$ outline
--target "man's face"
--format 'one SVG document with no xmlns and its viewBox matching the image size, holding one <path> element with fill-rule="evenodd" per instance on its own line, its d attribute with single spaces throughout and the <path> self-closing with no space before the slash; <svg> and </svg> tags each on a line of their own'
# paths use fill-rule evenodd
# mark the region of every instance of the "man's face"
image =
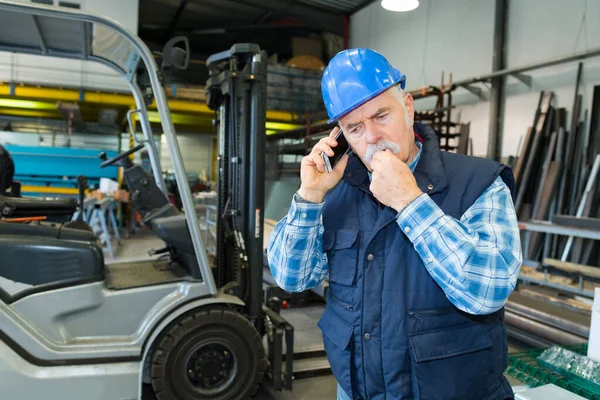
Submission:
<svg viewBox="0 0 600 400">
<path fill-rule="evenodd" d="M 367 168 L 371 171 L 370 162 L 375 152 L 390 148 L 401 161 L 408 163 L 415 146 L 412 124 L 407 127 L 405 111 L 398 97 L 397 88 L 391 88 L 342 117 L 338 121 L 349 143 L 356 154 L 360 157 Z M 414 117 L 414 104 L 411 94 L 406 94 L 404 98 L 411 122 Z"/>
</svg>

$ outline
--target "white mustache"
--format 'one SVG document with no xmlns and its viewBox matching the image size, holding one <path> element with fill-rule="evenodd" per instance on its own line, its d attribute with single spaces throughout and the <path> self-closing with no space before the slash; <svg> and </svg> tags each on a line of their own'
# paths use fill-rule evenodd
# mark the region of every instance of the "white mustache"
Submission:
<svg viewBox="0 0 600 400">
<path fill-rule="evenodd" d="M 369 144 L 365 156 L 365 161 L 370 164 L 375 153 L 379 151 L 383 151 L 389 149 L 396 154 L 400 152 L 400 146 L 394 142 L 385 140 L 381 140 L 375 144 Z"/>
</svg>

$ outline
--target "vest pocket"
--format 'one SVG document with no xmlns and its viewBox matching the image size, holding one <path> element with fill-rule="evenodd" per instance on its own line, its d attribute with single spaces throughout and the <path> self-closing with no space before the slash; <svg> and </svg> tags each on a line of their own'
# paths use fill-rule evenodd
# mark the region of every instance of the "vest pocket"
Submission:
<svg viewBox="0 0 600 400">
<path fill-rule="evenodd" d="M 348 395 L 352 393 L 351 371 L 352 361 L 352 349 L 353 327 L 342 319 L 327 306 L 320 320 L 317 324 L 321 330 L 323 335 L 323 343 L 332 372 L 336 380 Z"/>
<path fill-rule="evenodd" d="M 479 398 L 486 393 L 486 384 L 489 373 L 488 349 L 492 347 L 492 342 L 485 327 L 474 323 L 426 332 L 414 333 L 409 336 L 409 346 L 413 362 L 413 373 L 418 387 L 420 399 L 474 399 Z"/>
<path fill-rule="evenodd" d="M 356 268 L 358 260 L 358 248 L 357 243 L 358 231 L 351 229 L 341 229 L 331 232 L 325 231 L 323 239 L 323 250 L 327 253 L 329 268 L 329 280 L 333 282 L 345 285 L 353 285 L 355 280 L 356 272 Z"/>
</svg>

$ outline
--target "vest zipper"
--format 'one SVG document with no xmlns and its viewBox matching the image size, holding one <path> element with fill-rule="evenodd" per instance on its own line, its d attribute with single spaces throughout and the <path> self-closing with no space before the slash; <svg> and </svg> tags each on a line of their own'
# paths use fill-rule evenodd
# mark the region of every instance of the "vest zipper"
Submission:
<svg viewBox="0 0 600 400">
<path fill-rule="evenodd" d="M 334 300 L 336 302 L 340 305 L 345 309 L 349 311 L 353 311 L 353 305 L 349 304 L 346 303 L 342 301 L 336 296 L 334 296 L 329 290 L 329 294 Z"/>
<path fill-rule="evenodd" d="M 416 313 L 412 311 L 409 311 L 408 314 L 419 319 L 422 319 L 422 316 L 421 315 Z"/>
<path fill-rule="evenodd" d="M 415 317 L 419 319 L 422 319 L 424 315 L 441 315 L 450 313 L 453 311 L 450 309 L 433 309 L 429 310 L 420 310 L 417 312 L 413 311 L 409 311 L 408 314 Z"/>
</svg>

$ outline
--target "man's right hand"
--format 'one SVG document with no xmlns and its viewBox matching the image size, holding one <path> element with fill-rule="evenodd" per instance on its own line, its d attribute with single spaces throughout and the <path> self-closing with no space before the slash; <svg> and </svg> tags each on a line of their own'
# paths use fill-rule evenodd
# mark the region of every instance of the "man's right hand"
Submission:
<svg viewBox="0 0 600 400">
<path fill-rule="evenodd" d="M 336 126 L 331 132 L 329 136 L 320 140 L 313 148 L 310 154 L 303 158 L 301 164 L 301 186 L 297 193 L 306 200 L 317 203 L 322 203 L 327 192 L 334 187 L 342 179 L 349 157 L 347 153 L 340 161 L 335 169 L 330 173 L 326 172 L 324 163 L 322 157 L 323 152 L 330 156 L 334 154 L 332 148 L 337 146 L 337 142 L 334 138 L 340 129 Z"/>
</svg>

